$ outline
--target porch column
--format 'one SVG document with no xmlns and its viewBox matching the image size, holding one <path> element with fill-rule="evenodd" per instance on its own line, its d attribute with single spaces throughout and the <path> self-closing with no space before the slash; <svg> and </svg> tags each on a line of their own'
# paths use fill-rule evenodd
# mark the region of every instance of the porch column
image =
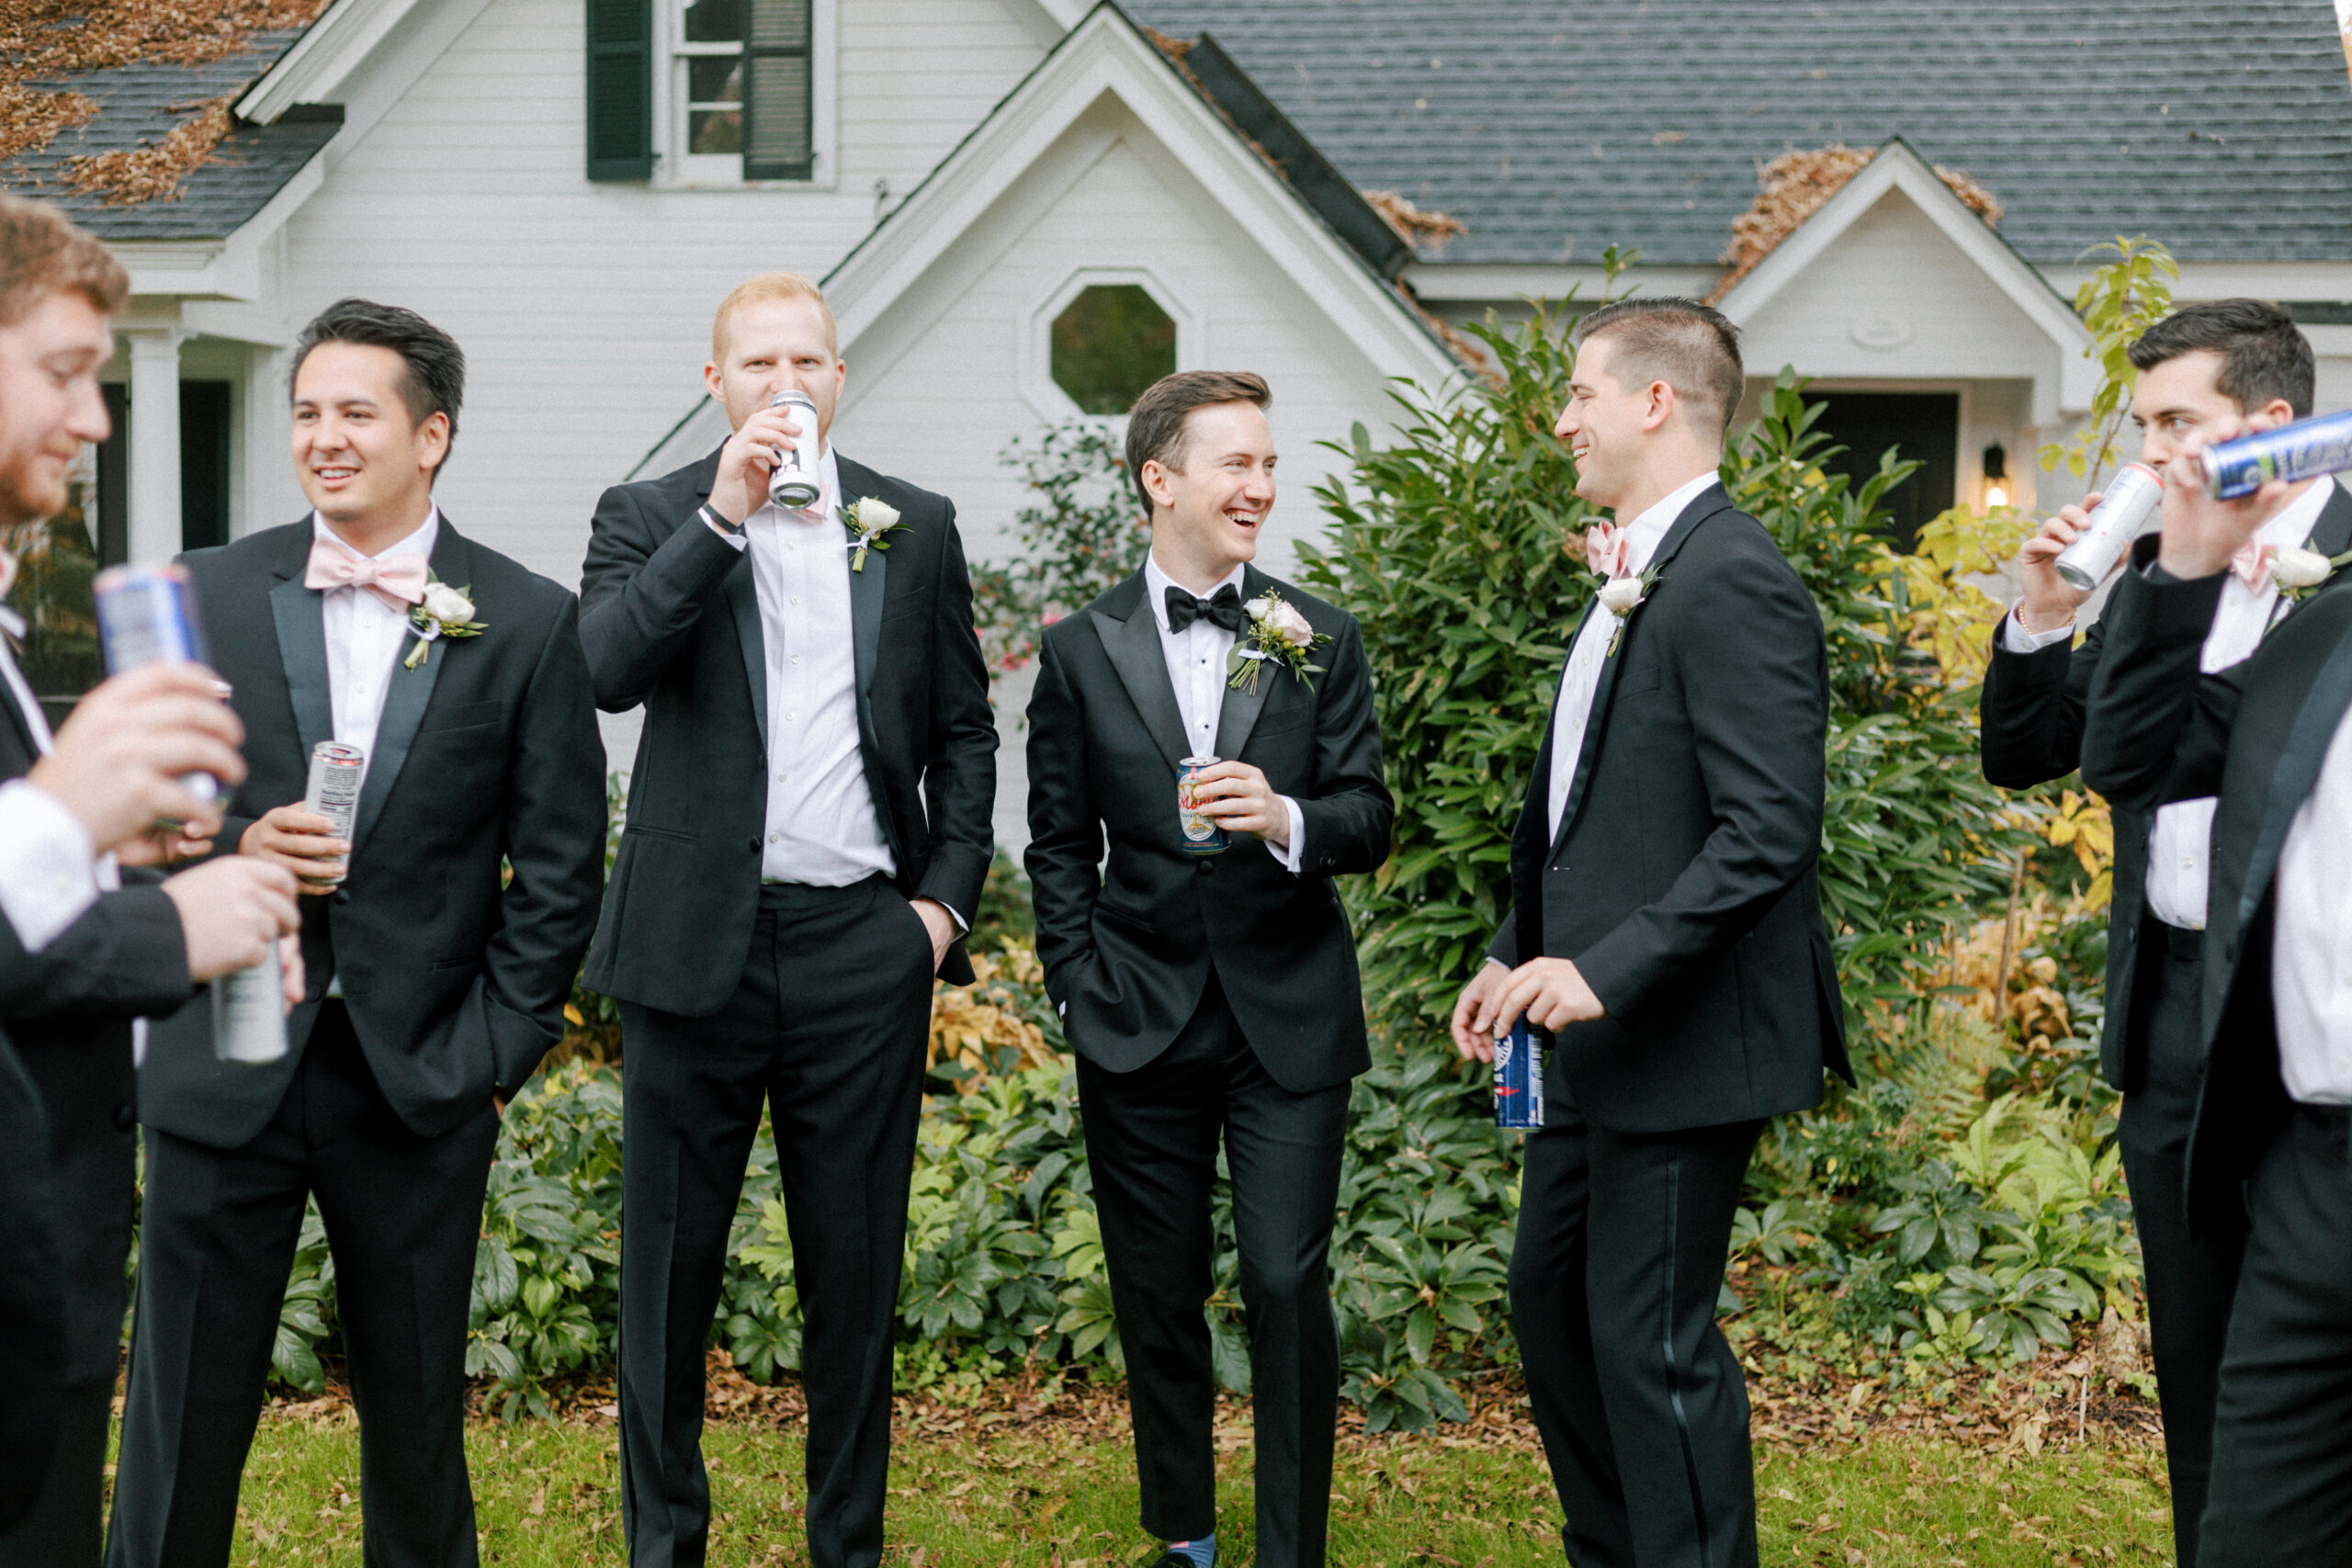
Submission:
<svg viewBox="0 0 2352 1568">
<path fill-rule="evenodd" d="M 130 424 L 127 474 L 130 563 L 153 566 L 169 561 L 182 547 L 179 348 L 184 334 L 177 327 L 149 330 L 125 330 L 130 348 Z"/>
</svg>

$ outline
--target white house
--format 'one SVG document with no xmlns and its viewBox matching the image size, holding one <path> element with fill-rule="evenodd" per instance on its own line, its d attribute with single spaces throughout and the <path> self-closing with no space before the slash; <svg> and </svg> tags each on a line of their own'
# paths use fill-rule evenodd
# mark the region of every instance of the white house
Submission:
<svg viewBox="0 0 2352 1568">
<path fill-rule="evenodd" d="M 233 106 L 232 128 L 172 197 L 120 206 L 64 195 L 132 270 L 135 297 L 110 377 L 122 427 L 96 459 L 84 522 L 101 558 L 152 559 L 300 514 L 287 451 L 286 349 L 311 313 L 346 294 L 408 304 L 452 332 L 469 355 L 469 397 L 441 496 L 456 524 L 560 581 L 573 583 L 600 489 L 698 457 L 724 430 L 698 383 L 713 304 L 745 275 L 784 265 L 824 279 L 851 371 L 837 440 L 861 459 L 954 496 L 973 554 L 1001 553 L 1021 493 L 999 457 L 1012 437 L 1118 403 L 1126 382 L 1155 368 L 1220 365 L 1268 373 L 1289 476 L 1276 532 L 1315 527 L 1308 492 L 1351 423 L 1382 423 L 1395 377 L 1435 387 L 1463 373 L 1445 326 L 1598 286 L 1603 244 L 1641 247 L 1628 283 L 1647 291 L 1713 292 L 1762 162 L 1838 142 L 1878 152 L 1723 294 L 1760 377 L 1791 363 L 1831 393 L 1831 428 L 1871 455 L 1889 439 L 1928 459 L 1915 504 L 1981 498 L 1991 450 L 2019 501 L 2059 499 L 2029 454 L 2077 421 L 2097 381 L 2069 301 L 2088 243 L 2144 231 L 2183 258 L 2182 298 L 2247 292 L 2289 301 L 2323 355 L 2323 404 L 2352 404 L 2352 95 L 2328 0 L 2218 0 L 2120 11 L 2078 0 L 2016 0 L 1933 10 L 1863 0 L 1665 0 L 1439 6 L 1386 0 L 331 0 L 305 30 L 259 34 L 209 64 L 134 64 L 51 80 L 96 101 L 96 117 L 0 166 L 0 181 L 57 197 L 74 157 L 155 144 L 208 100 Z M 1392 193 L 1467 228 L 1441 244 L 1393 229 L 1364 193 Z M 1021 841 L 1019 743 L 1009 730 L 1000 834 Z M 1934 168 L 1964 168 L 2005 211 L 1989 225 Z"/>
</svg>

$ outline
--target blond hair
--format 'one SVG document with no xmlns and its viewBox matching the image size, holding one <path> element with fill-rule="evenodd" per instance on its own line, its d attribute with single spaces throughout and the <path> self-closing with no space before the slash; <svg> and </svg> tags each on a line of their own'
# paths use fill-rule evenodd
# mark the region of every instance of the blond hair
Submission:
<svg viewBox="0 0 2352 1568">
<path fill-rule="evenodd" d="M 742 306 L 762 301 L 806 300 L 814 304 L 824 323 L 829 354 L 839 360 L 838 326 L 818 286 L 798 273 L 778 270 L 757 275 L 734 287 L 721 301 L 714 316 L 712 330 L 712 363 L 725 366 L 733 313 Z"/>
<path fill-rule="evenodd" d="M 110 315 L 121 310 L 129 293 L 128 274 L 100 240 L 72 223 L 62 213 L 50 204 L 0 193 L 0 326 L 15 325 L 51 292 L 79 292 L 101 313 Z"/>
</svg>

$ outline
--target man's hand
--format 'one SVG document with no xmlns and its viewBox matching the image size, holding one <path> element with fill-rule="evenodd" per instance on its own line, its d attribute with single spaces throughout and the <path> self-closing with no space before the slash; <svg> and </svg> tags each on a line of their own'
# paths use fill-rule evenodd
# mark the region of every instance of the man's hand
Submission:
<svg viewBox="0 0 2352 1568">
<path fill-rule="evenodd" d="M 190 977 L 205 982 L 263 963 L 273 942 L 298 930 L 293 875 L 278 866 L 250 858 L 230 857 L 214 860 L 165 880 L 161 886 L 176 906 L 182 924 Z"/>
<path fill-rule="evenodd" d="M 944 905 L 929 898 L 915 898 L 910 901 L 913 910 L 922 921 L 931 939 L 933 953 L 933 972 L 936 974 L 948 950 L 959 933 L 957 923 Z"/>
<path fill-rule="evenodd" d="M 1289 811 L 1260 769 L 1239 761 L 1223 761 L 1200 772 L 1193 791 L 1199 811 L 1229 831 L 1245 832 L 1279 846 L 1287 847 L 1290 827 Z"/>
<path fill-rule="evenodd" d="M 2071 622 L 2091 592 L 2074 588 L 2054 569 L 2055 558 L 2075 542 L 2103 494 L 2092 491 L 2081 503 L 2067 505 L 2043 523 L 2038 534 L 2025 541 L 2019 551 L 2022 599 L 2017 613 L 2021 630 L 2036 634 L 2054 631 Z"/>
<path fill-rule="evenodd" d="M 115 852 L 119 865 L 136 867 L 163 866 L 208 856 L 223 820 L 217 806 L 179 823 L 164 822 L 154 825 L 149 831 L 118 845 Z"/>
<path fill-rule="evenodd" d="M 305 999 L 307 982 L 299 933 L 290 933 L 278 938 L 278 952 L 281 969 L 283 1011 L 288 1015 Z"/>
<path fill-rule="evenodd" d="M 2165 489 L 2160 509 L 2162 526 L 2158 560 L 2167 573 L 2185 580 L 2207 577 L 2224 570 L 2274 513 L 2291 485 L 2275 479 L 2247 496 L 2223 502 L 2207 494 L 2199 457 L 2206 446 L 2278 424 L 2276 419 L 2257 412 L 2228 430 L 2191 434 L 2163 471 Z"/>
<path fill-rule="evenodd" d="M 280 867 L 300 880 L 300 891 L 309 897 L 331 893 L 347 873 L 348 842 L 331 836 L 331 825 L 327 819 L 295 804 L 273 808 L 244 829 L 237 852 Z"/>
<path fill-rule="evenodd" d="M 1484 961 L 1470 981 L 1463 987 L 1451 1019 L 1451 1033 L 1461 1058 L 1490 1062 L 1493 1055 L 1494 1029 L 1475 1021 L 1489 1016 L 1494 999 L 1504 987 L 1512 972 L 1493 961 Z"/>
<path fill-rule="evenodd" d="M 723 445 L 708 503 L 723 520 L 738 525 L 768 502 L 767 486 L 776 450 L 793 445 L 800 429 L 788 408 L 768 408 L 756 411 Z"/>
<path fill-rule="evenodd" d="M 1491 1001 L 1492 1015 L 1482 1014 L 1476 1024 L 1490 1035 L 1523 1011 L 1532 1024 L 1555 1032 L 1572 1022 L 1594 1020 L 1604 1016 L 1605 1009 L 1571 960 L 1540 957 L 1527 961 L 1512 971 Z"/>
<path fill-rule="evenodd" d="M 81 819 L 98 852 L 107 852 L 162 822 L 200 818 L 208 809 L 182 783 L 182 774 L 205 772 L 231 787 L 243 780 L 246 770 L 238 750 L 243 739 L 242 725 L 221 697 L 225 688 L 210 671 L 192 663 L 155 663 L 106 681 L 85 696 L 57 733 L 54 752 L 35 764 L 27 778 Z"/>
</svg>

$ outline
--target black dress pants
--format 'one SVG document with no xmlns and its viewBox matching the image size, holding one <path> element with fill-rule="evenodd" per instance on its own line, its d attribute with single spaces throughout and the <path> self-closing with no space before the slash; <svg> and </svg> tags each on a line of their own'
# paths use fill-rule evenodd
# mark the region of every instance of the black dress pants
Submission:
<svg viewBox="0 0 2352 1568">
<path fill-rule="evenodd" d="M 125 1266 L 131 1247 L 136 1185 L 135 1082 L 129 1020 L 90 1022 L 59 1030 L 28 1029 L 19 1037 L 19 1058 L 40 1092 L 48 1121 L 51 1193 L 46 1219 L 51 1224 L 68 1317 L 59 1431 L 30 1516 L 0 1533 L 0 1568 L 97 1568 L 102 1553 L 103 1476 L 126 1303 Z"/>
<path fill-rule="evenodd" d="M 1556 1096 L 1547 1107 L 1547 1126 L 1527 1136 L 1520 1223 L 1509 1277 L 1511 1311 L 1533 1414 L 1565 1513 L 1564 1548 L 1576 1568 L 1754 1568 L 1758 1556 L 1747 1403 L 1741 1367 L 1714 1322 L 1732 1223 L 1761 1122 L 1651 1135 L 1622 1134 L 1596 1126 Z"/>
<path fill-rule="evenodd" d="M 462 1442 L 470 1285 L 488 1173 L 498 1136 L 498 1116 L 489 1103 L 454 1131 L 430 1138 L 412 1133 L 381 1096 L 340 1000 L 322 1007 L 285 1099 L 261 1134 L 238 1149 L 218 1149 L 151 1128 L 129 1382 L 107 1559 L 111 1568 L 219 1568 L 230 1560 L 242 1471 L 257 1422 L 285 1291 L 308 1197 L 315 1194 L 335 1264 L 338 1316 L 360 1428 L 364 1555 L 370 1568 L 450 1568 L 478 1562 L 473 1509 Z"/>
<path fill-rule="evenodd" d="M 743 976 L 720 1012 L 693 1019 L 637 1007 L 624 1008 L 624 1203 L 618 1354 L 623 1521 L 635 1568 L 702 1564 L 707 1552 L 709 1494 L 699 1446 L 706 1391 L 704 1354 L 722 1284 L 729 1237 L 763 1102 L 771 1111 L 804 1326 L 800 1371 L 808 1411 L 806 1515 L 811 1568 L 871 1568 L 880 1561 L 891 1418 L 893 1337 L 931 1003 L 932 945 L 910 901 L 878 875 L 844 888 L 778 885 L 763 888 Z"/>
<path fill-rule="evenodd" d="M 1351 1086 L 1345 1083 L 1298 1094 L 1276 1085 L 1250 1046 L 1214 974 L 1193 1016 L 1163 1054 L 1128 1073 L 1111 1073 L 1081 1056 L 1077 1068 L 1091 1177 L 1125 1364 L 1138 1467 L 1142 1528 L 1166 1540 L 1198 1539 L 1216 1529 L 1213 1418 L 1216 1389 L 1204 1306 L 1212 1292 L 1212 1200 L 1220 1136 L 1230 1173 L 1242 1294 L 1250 1338 L 1255 1433 L 1256 1560 L 1261 1568 L 1312 1568 L 1324 1561 L 1340 1380 L 1340 1354 L 1328 1265 Z"/>
<path fill-rule="evenodd" d="M 2200 1568 L 2344 1568 L 2352 1562 L 2352 1107 L 2300 1105 L 2258 1163 L 2248 1187 L 2249 1231 L 2220 1376 L 2209 1506 L 2202 1522 Z"/>
<path fill-rule="evenodd" d="M 2153 946 L 2141 962 L 2159 966 L 2142 986 L 2132 1012 L 2137 1087 L 2124 1096 L 2118 1134 L 2143 1259 L 2152 1342 L 2171 1489 L 2177 1558 L 2182 1568 L 2195 1568 L 2213 1452 L 2214 1412 L 2224 1344 L 2245 1245 L 2242 1227 L 2192 1235 L 2186 1208 L 2187 1150 L 2203 1071 L 2201 934 L 2149 921 L 2144 928 Z"/>
</svg>

